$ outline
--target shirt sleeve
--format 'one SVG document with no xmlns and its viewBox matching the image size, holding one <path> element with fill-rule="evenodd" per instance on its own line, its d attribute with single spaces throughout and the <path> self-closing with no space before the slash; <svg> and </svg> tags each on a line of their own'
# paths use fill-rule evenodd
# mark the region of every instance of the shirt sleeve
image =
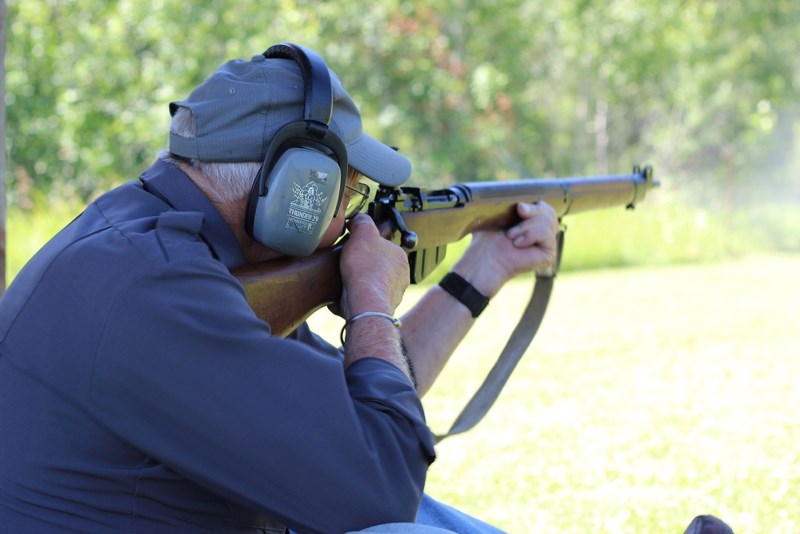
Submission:
<svg viewBox="0 0 800 534">
<path fill-rule="evenodd" d="M 434 459 L 432 434 L 425 423 L 421 401 L 402 371 L 382 359 L 366 358 L 351 365 L 345 374 L 341 359 L 301 341 L 271 337 L 267 326 L 250 311 L 240 284 L 221 266 L 198 260 L 177 262 L 139 279 L 120 293 L 110 313 L 97 350 L 88 399 L 98 419 L 120 436 L 185 477 L 219 495 L 267 513 L 294 529 L 306 531 L 345 531 L 381 523 L 414 520 L 423 489 L 427 467 Z"/>
</svg>

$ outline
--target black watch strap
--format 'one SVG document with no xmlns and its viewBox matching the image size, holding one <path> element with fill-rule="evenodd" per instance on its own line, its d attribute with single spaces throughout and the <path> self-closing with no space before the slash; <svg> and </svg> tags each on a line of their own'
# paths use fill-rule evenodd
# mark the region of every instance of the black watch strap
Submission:
<svg viewBox="0 0 800 534">
<path fill-rule="evenodd" d="M 457 273 L 453 272 L 449 272 L 441 281 L 439 284 L 443 289 L 469 309 L 473 318 L 477 318 L 488 304 L 489 298 L 484 295 L 474 288 L 470 283 Z"/>
</svg>

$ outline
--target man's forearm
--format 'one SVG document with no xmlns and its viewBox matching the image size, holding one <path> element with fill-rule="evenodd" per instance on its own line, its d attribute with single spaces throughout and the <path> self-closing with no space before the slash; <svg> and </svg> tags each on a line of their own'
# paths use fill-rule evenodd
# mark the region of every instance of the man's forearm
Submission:
<svg viewBox="0 0 800 534">
<path fill-rule="evenodd" d="M 347 367 L 361 358 L 372 357 L 385 360 L 398 368 L 414 383 L 411 370 L 402 349 L 400 337 L 400 333 L 393 323 L 384 317 L 376 316 L 367 316 L 354 321 L 347 326 L 347 337 L 345 345 L 345 366 Z"/>
<path fill-rule="evenodd" d="M 421 397 L 428 391 L 455 350 L 474 322 L 470 312 L 464 307 L 459 305 L 452 297 L 439 287 L 435 285 L 423 297 L 403 318 L 402 336 L 404 345 L 415 372 L 418 391 Z"/>
<path fill-rule="evenodd" d="M 423 297 L 403 318 L 403 342 L 416 373 L 419 394 L 423 395 L 432 385 L 459 344 L 475 322 L 471 310 L 439 286 L 435 284 Z M 492 262 L 486 262 L 485 254 L 473 240 L 473 244 L 453 267 L 453 271 L 462 277 L 484 296 L 493 297 L 500 289 L 506 280 L 499 269 L 494 268 Z"/>
<path fill-rule="evenodd" d="M 475 322 L 470 310 L 439 286 L 435 284 L 423 297 L 403 318 L 403 342 L 416 373 L 418 391 L 422 396 L 430 388 L 461 341 Z M 454 265 L 453 271 L 459 274 L 482 294 L 489 297 L 494 296 L 504 281 L 486 268 L 486 262 L 480 259 L 480 255 L 469 251 Z"/>
</svg>

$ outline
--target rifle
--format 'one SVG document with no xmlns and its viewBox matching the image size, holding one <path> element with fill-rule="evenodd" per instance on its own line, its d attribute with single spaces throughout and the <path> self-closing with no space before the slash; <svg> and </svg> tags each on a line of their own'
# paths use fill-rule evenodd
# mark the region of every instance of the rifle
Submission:
<svg viewBox="0 0 800 534">
<path fill-rule="evenodd" d="M 408 253 L 412 283 L 419 283 L 444 259 L 447 245 L 458 241 L 475 231 L 505 229 L 518 222 L 516 203 L 543 201 L 552 205 L 560 221 L 565 215 L 621 205 L 631 209 L 644 199 L 648 191 L 660 185 L 653 177 L 652 168 L 635 166 L 632 174 L 624 175 L 461 183 L 439 191 L 415 187 L 379 187 L 368 211 L 383 237 L 403 247 Z M 339 302 L 342 290 L 339 261 L 342 245 L 316 251 L 306 258 L 286 258 L 243 267 L 232 272 L 243 285 L 250 305 L 258 316 L 270 323 L 273 335 L 286 336 L 318 309 Z M 538 330 L 547 308 L 563 247 L 563 231 L 558 236 L 558 260 L 550 271 L 537 273 L 533 294 L 516 327 L 486 378 L 447 432 L 436 436 L 437 442 L 451 435 L 464 432 L 479 422 L 491 407 Z"/>
<path fill-rule="evenodd" d="M 508 228 L 518 221 L 515 207 L 518 202 L 544 201 L 552 206 L 561 220 L 565 215 L 621 205 L 631 209 L 644 199 L 649 190 L 660 185 L 653 178 L 652 168 L 636 166 L 631 174 L 621 175 L 460 183 L 444 189 L 432 190 L 411 186 L 379 188 L 368 210 L 383 237 L 401 245 L 408 253 L 412 283 L 419 283 L 445 258 L 447 245 L 458 241 L 475 231 Z M 232 272 L 243 285 L 250 305 L 258 316 L 270 324 L 273 335 L 286 336 L 322 307 L 338 303 L 342 290 L 339 268 L 340 245 L 300 258 L 285 258 L 246 266 Z"/>
</svg>

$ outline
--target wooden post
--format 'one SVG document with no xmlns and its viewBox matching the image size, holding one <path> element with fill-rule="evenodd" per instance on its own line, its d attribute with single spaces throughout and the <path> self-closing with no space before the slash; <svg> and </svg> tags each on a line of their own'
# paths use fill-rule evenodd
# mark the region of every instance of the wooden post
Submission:
<svg viewBox="0 0 800 534">
<path fill-rule="evenodd" d="M 6 225 L 6 178 L 7 170 L 5 133 L 6 129 L 5 90 L 5 61 L 6 39 L 6 5 L 5 0 L 0 0 L 0 296 L 4 291 L 6 284 L 6 235 L 5 231 Z"/>
</svg>

